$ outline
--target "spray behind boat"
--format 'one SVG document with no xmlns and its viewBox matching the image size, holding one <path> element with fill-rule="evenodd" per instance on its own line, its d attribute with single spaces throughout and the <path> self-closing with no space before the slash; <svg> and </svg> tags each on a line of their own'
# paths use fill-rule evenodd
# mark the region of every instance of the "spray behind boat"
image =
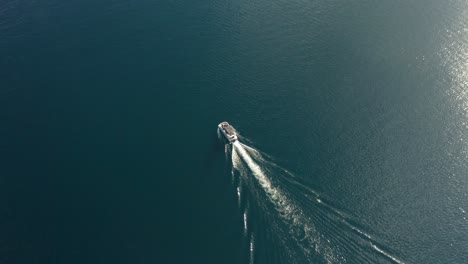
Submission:
<svg viewBox="0 0 468 264">
<path fill-rule="evenodd" d="M 368 263 L 378 263 L 387 262 L 400 264 L 404 262 L 386 250 L 384 245 L 364 228 L 353 224 L 359 219 L 332 206 L 333 201 L 306 185 L 297 177 L 287 170 L 274 163 L 269 156 L 250 146 L 244 144 L 238 140 L 249 141 L 243 137 L 227 122 L 223 122 L 218 125 L 218 137 L 225 142 L 225 151 L 226 157 L 232 167 L 231 173 L 233 182 L 236 188 L 239 206 L 242 211 L 244 233 L 246 239 L 244 245 L 248 253 L 248 263 L 253 264 L 262 259 L 269 263 L 275 262 L 280 263 L 343 263 L 347 262 Z M 276 248 L 275 253 L 264 249 L 265 244 Z M 252 214 L 257 216 L 252 219 Z M 268 244 L 263 243 L 267 240 Z"/>
</svg>

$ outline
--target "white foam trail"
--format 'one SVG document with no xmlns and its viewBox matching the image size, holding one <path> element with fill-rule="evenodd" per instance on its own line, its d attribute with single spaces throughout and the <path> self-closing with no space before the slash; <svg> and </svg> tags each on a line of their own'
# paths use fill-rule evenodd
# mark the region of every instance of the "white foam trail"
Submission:
<svg viewBox="0 0 468 264">
<path fill-rule="evenodd" d="M 228 144 L 226 144 L 225 147 L 225 155 L 226 161 L 228 161 L 231 153 L 230 153 L 231 151 Z"/>
<path fill-rule="evenodd" d="M 368 239 L 372 239 L 372 237 L 370 235 L 354 226 L 346 222 L 347 225 L 352 229 Z"/>
<path fill-rule="evenodd" d="M 247 233 L 247 211 L 245 211 L 243 215 L 244 227 L 244 232 Z"/>
<path fill-rule="evenodd" d="M 331 247 L 323 240 L 320 237 L 316 232 L 315 226 L 305 217 L 304 213 L 287 198 L 279 189 L 275 187 L 267 176 L 265 172 L 251 157 L 244 147 L 245 146 L 237 141 L 233 143 L 233 164 L 244 176 L 246 172 L 241 164 L 240 157 L 244 161 L 256 179 L 273 203 L 279 214 L 280 218 L 291 225 L 291 230 L 286 231 L 293 235 L 298 247 L 302 249 L 306 258 L 312 257 L 309 255 L 317 253 L 324 257 L 328 263 L 335 263 L 337 259 Z M 253 157 L 259 160 L 262 160 L 261 154 L 252 148 L 249 148 L 249 152 L 253 153 Z M 311 252 L 311 248 L 316 250 Z"/>
<path fill-rule="evenodd" d="M 254 264 L 254 235 L 252 232 L 250 240 L 249 249 L 250 254 L 249 256 L 250 260 L 249 262 L 250 264 Z"/>
<path fill-rule="evenodd" d="M 372 243 L 370 243 L 372 247 L 373 248 L 377 251 L 390 259 L 396 263 L 400 264 L 404 264 L 404 262 L 398 259 L 381 249 Z"/>
<path fill-rule="evenodd" d="M 281 195 L 277 189 L 273 187 L 269 179 L 268 179 L 263 171 L 260 166 L 253 161 L 253 160 L 243 147 L 237 140 L 236 142 L 232 143 L 234 147 L 241 156 L 253 173 L 256 178 L 268 194 L 275 200 L 281 199 Z"/>
<path fill-rule="evenodd" d="M 346 262 L 342 250 L 358 250 L 354 253 L 359 252 L 358 244 L 365 245 L 360 243 L 358 238 L 364 239 L 371 248 L 393 262 L 400 264 L 405 263 L 375 245 L 371 235 L 350 223 L 346 214 L 337 209 L 324 200 L 318 192 L 303 184 L 296 176 L 269 160 L 270 158 L 256 149 L 236 141 L 229 150 L 232 160 L 233 169 L 239 172 L 237 191 L 240 207 L 241 203 L 240 197 L 242 192 L 242 186 L 251 194 L 255 195 L 259 206 L 264 209 L 267 216 L 271 217 L 271 234 L 278 234 L 278 240 L 284 248 L 284 252 L 287 256 L 289 263 L 302 263 L 315 260 L 316 255 L 323 257 L 323 261 L 329 263 L 341 263 Z M 353 233 L 358 235 L 352 238 L 348 235 L 340 234 L 332 229 L 327 230 L 328 239 L 324 234 L 318 232 L 313 219 L 307 210 L 300 206 L 306 201 L 296 200 L 300 199 L 300 192 L 311 202 L 315 202 L 321 208 L 326 208 L 331 221 L 337 221 L 331 225 L 338 229 L 338 223 L 348 226 Z M 247 229 L 247 218 L 248 208 L 243 213 L 243 219 L 245 235 L 251 234 L 250 247 L 251 252 L 250 263 L 253 263 L 253 233 Z M 372 256 L 364 252 L 362 255 L 358 254 L 364 262 L 370 261 Z M 293 190 L 287 188 L 293 186 L 299 187 L 301 191 L 289 193 Z M 337 245 L 333 244 L 343 242 L 350 244 Z M 285 182 L 293 184 L 283 186 Z M 275 210 L 271 212 L 271 204 Z M 276 169 L 283 172 L 278 174 Z M 267 199 L 262 198 L 264 193 Z M 244 186 L 241 181 L 246 182 Z M 257 189 L 258 184 L 261 188 Z M 296 254 L 300 252 L 304 254 Z"/>
</svg>

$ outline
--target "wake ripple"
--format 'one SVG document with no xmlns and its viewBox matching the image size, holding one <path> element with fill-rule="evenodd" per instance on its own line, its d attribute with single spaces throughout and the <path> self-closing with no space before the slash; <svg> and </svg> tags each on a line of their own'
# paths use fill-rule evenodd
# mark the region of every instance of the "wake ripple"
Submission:
<svg viewBox="0 0 468 264">
<path fill-rule="evenodd" d="M 247 169 L 241 161 L 243 160 L 258 182 L 266 193 L 268 198 L 273 204 L 277 212 L 283 223 L 290 228 L 290 233 L 293 237 L 291 238 L 296 242 L 295 246 L 301 249 L 302 256 L 297 256 L 297 254 L 290 254 L 290 257 L 296 259 L 300 257 L 311 260 L 317 257 L 317 254 L 324 257 L 327 263 L 337 263 L 336 255 L 330 245 L 317 234 L 316 229 L 312 222 L 306 218 L 304 212 L 291 201 L 280 189 L 276 188 L 266 175 L 264 170 L 256 163 L 245 149 L 241 143 L 235 142 L 233 145 L 233 167 L 241 172 L 245 178 L 248 174 L 246 174 Z M 257 159 L 262 158 L 257 153 L 256 156 Z M 290 247 L 287 243 L 283 240 L 284 244 Z M 293 252 L 290 248 L 288 252 Z M 296 263 L 302 263 L 298 261 Z"/>
<path fill-rule="evenodd" d="M 243 215 L 243 225 L 245 237 L 248 241 L 249 263 L 255 263 L 255 250 L 261 250 L 257 244 L 254 248 L 254 238 L 262 234 L 255 236 L 249 223 L 258 228 L 256 232 L 264 232 L 264 238 L 277 244 L 279 251 L 274 253 L 276 262 L 283 263 L 381 263 L 385 262 L 401 264 L 405 262 L 376 245 L 380 244 L 367 232 L 355 224 L 356 219 L 332 206 L 329 202 L 316 191 L 301 182 L 295 175 L 273 162 L 271 157 L 253 148 L 238 141 L 226 148 L 226 155 L 231 157 L 233 182 L 235 184 L 239 207 L 244 204 Z M 256 209 L 260 212 L 255 211 L 254 221 L 249 221 L 250 211 Z M 255 244 L 261 243 L 257 237 Z M 270 256 L 273 251 L 267 251 Z"/>
</svg>

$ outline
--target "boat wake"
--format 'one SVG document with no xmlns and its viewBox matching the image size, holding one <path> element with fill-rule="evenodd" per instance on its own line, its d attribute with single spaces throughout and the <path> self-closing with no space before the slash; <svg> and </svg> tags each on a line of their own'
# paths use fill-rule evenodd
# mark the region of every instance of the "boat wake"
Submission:
<svg viewBox="0 0 468 264">
<path fill-rule="evenodd" d="M 358 219 L 333 207 L 323 196 L 303 183 L 293 174 L 274 163 L 268 156 L 253 148 L 237 141 L 230 145 L 226 144 L 226 158 L 232 165 L 232 180 L 236 190 L 239 206 L 243 213 L 243 224 L 249 263 L 396 263 L 404 263 L 389 252 L 361 227 L 358 227 Z"/>
</svg>

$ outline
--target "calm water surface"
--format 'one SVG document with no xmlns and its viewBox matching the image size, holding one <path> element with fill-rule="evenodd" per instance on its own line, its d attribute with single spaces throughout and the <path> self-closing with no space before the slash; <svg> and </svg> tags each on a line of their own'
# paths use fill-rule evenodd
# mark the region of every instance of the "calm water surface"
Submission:
<svg viewBox="0 0 468 264">
<path fill-rule="evenodd" d="M 468 5 L 466 1 L 387 1 L 259 0 L 179 2 L 175 1 L 8 0 L 0 2 L 0 263 L 294 263 L 468 263 Z M 272 163 L 247 152 L 263 170 L 265 176 L 287 201 L 274 200 L 260 174 L 249 169 L 249 162 L 233 163 L 230 154 L 242 158 L 243 151 L 230 150 L 226 161 L 225 148 L 216 137 L 216 125 L 226 119 L 251 141 L 241 141 L 271 157 L 278 166 L 287 169 L 302 186 L 292 184 L 276 169 L 266 170 Z M 244 181 L 243 202 L 239 204 L 236 188 L 241 177 L 252 181 Z M 309 245 L 306 257 L 290 257 L 304 249 L 296 245 Z M 296 206 L 280 213 L 288 202 Z M 245 230 L 245 211 L 248 215 L 249 230 Z"/>
</svg>

